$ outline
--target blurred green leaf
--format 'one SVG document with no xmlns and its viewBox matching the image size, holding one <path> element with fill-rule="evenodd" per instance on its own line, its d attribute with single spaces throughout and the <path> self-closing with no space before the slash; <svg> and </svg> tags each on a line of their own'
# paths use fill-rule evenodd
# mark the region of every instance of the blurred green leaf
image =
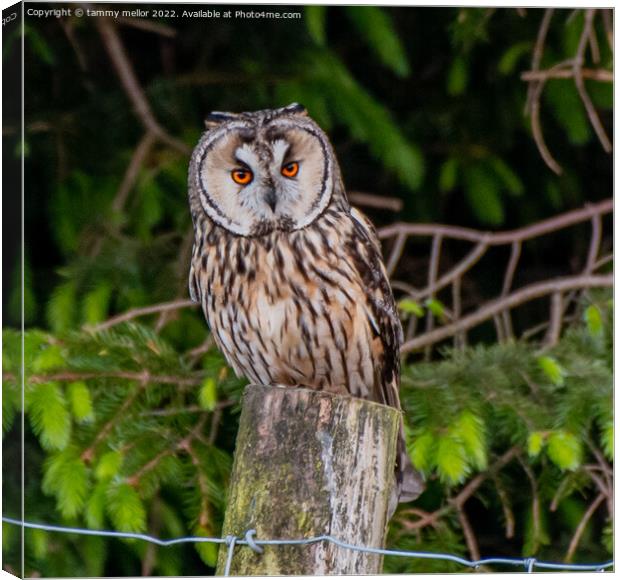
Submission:
<svg viewBox="0 0 620 580">
<path fill-rule="evenodd" d="M 514 44 L 507 49 L 502 55 L 498 64 L 498 70 L 503 75 L 509 75 L 514 71 L 517 64 L 520 59 L 525 56 L 528 55 L 532 48 L 532 44 L 531 41 L 523 41 Z"/>
<path fill-rule="evenodd" d="M 613 91 L 614 87 L 612 82 L 585 81 L 586 89 L 595 107 L 600 109 L 613 110 Z"/>
<path fill-rule="evenodd" d="M 91 395 L 87 385 L 82 381 L 76 381 L 71 383 L 67 387 L 67 393 L 72 412 L 77 421 L 81 423 L 90 423 L 95 419 Z"/>
<path fill-rule="evenodd" d="M 32 371 L 36 373 L 51 371 L 63 367 L 66 363 L 65 358 L 63 355 L 61 347 L 55 343 L 51 345 L 46 345 L 46 347 L 37 351 L 31 366 Z"/>
<path fill-rule="evenodd" d="M 71 421 L 65 398 L 57 382 L 49 382 L 36 385 L 28 396 L 29 417 L 33 430 L 40 440 L 43 447 L 48 450 L 62 450 L 67 446 L 71 433 Z"/>
<path fill-rule="evenodd" d="M 107 483 L 103 482 L 99 482 L 95 487 L 92 493 L 86 502 L 85 511 L 85 517 L 88 527 L 92 529 L 103 529 L 105 526 L 105 515 L 107 499 L 106 497 Z"/>
<path fill-rule="evenodd" d="M 32 50 L 33 54 L 47 65 L 54 65 L 56 61 L 53 50 L 50 45 L 42 35 L 38 32 L 37 28 L 26 23 L 25 23 L 23 28 L 26 45 Z"/>
<path fill-rule="evenodd" d="M 540 368 L 548 379 L 553 385 L 560 386 L 564 385 L 565 370 L 556 359 L 550 356 L 540 356 L 537 361 Z"/>
<path fill-rule="evenodd" d="M 457 10 L 457 15 L 450 27 L 453 44 L 459 49 L 469 53 L 475 45 L 488 41 L 488 22 L 495 9 L 491 8 L 461 8 Z"/>
<path fill-rule="evenodd" d="M 585 309 L 584 314 L 584 318 L 586 322 L 588 330 L 593 337 L 597 337 L 601 335 L 603 328 L 603 324 L 601 312 L 599 308 L 595 304 L 591 304 Z"/>
<path fill-rule="evenodd" d="M 318 54 L 314 52 L 308 55 L 308 80 L 323 91 L 330 104 L 330 108 L 338 119 L 348 127 L 352 137 L 368 145 L 373 155 L 382 161 L 387 169 L 395 173 L 404 184 L 413 190 L 417 190 L 421 185 L 424 173 L 424 158 L 418 146 L 408 142 L 386 108 L 367 93 L 358 83 L 339 60 L 328 53 Z"/>
<path fill-rule="evenodd" d="M 123 461 L 123 454 L 119 451 L 110 451 L 102 455 L 95 469 L 95 477 L 99 480 L 108 480 L 116 476 L 119 471 Z"/>
<path fill-rule="evenodd" d="M 99 286 L 87 293 L 84 297 L 82 306 L 83 308 L 83 318 L 86 323 L 93 325 L 103 321 L 106 317 L 108 313 L 108 309 L 112 291 L 111 285 L 106 282 L 102 282 Z"/>
<path fill-rule="evenodd" d="M 306 25 L 311 38 L 320 46 L 324 46 L 326 43 L 326 17 L 327 7 L 318 5 L 310 5 L 304 7 Z"/>
<path fill-rule="evenodd" d="M 544 433 L 537 431 L 531 433 L 528 437 L 527 447 L 528 455 L 533 458 L 538 456 L 542 450 L 544 443 Z"/>
<path fill-rule="evenodd" d="M 144 532 L 146 528 L 146 512 L 143 503 L 136 490 L 127 483 L 123 482 L 113 482 L 108 488 L 106 493 L 107 501 L 106 508 L 109 516 L 115 528 L 120 531 L 133 532 Z"/>
<path fill-rule="evenodd" d="M 346 13 L 362 37 L 364 37 L 384 65 L 391 69 L 395 74 L 401 77 L 409 75 L 410 71 L 406 53 L 390 17 L 384 8 L 380 7 L 368 6 L 351 6 L 346 8 Z"/>
<path fill-rule="evenodd" d="M 496 156 L 490 156 L 488 161 L 497 176 L 502 181 L 508 192 L 515 196 L 521 196 L 524 192 L 524 185 L 519 177 L 503 160 Z"/>
<path fill-rule="evenodd" d="M 77 294 L 75 280 L 70 280 L 57 286 L 53 291 L 47 306 L 47 319 L 53 332 L 61 332 L 73 326 L 76 317 L 77 303 Z"/>
<path fill-rule="evenodd" d="M 614 425 L 613 421 L 607 421 L 601 431 L 601 439 L 604 453 L 607 458 L 611 461 L 613 461 L 614 451 Z"/>
<path fill-rule="evenodd" d="M 214 378 L 208 376 L 203 383 L 199 391 L 198 398 L 200 406 L 209 411 L 213 411 L 215 409 L 217 402 L 217 384 Z"/>
<path fill-rule="evenodd" d="M 464 410 L 451 429 L 453 436 L 460 438 L 463 443 L 464 449 L 467 454 L 471 459 L 472 465 L 480 470 L 484 469 L 487 464 L 487 458 L 486 441 L 484 427 L 484 422 L 480 417 L 468 410 Z"/>
<path fill-rule="evenodd" d="M 442 302 L 435 298 L 430 298 L 425 300 L 424 304 L 427 309 L 437 318 L 441 320 L 445 319 L 445 307 Z"/>
<path fill-rule="evenodd" d="M 419 318 L 424 316 L 424 309 L 420 305 L 420 304 L 413 300 L 408 298 L 404 298 L 398 302 L 398 308 L 403 312 L 407 314 L 413 315 Z"/>
<path fill-rule="evenodd" d="M 438 185 L 441 192 L 448 192 L 455 188 L 458 174 L 459 162 L 456 157 L 451 157 L 442 164 L 440 170 L 439 181 Z"/>
<path fill-rule="evenodd" d="M 139 205 L 137 214 L 136 225 L 136 230 L 138 234 L 142 239 L 147 240 L 151 237 L 153 228 L 159 223 L 163 216 L 163 208 L 162 203 L 163 193 L 154 175 L 148 172 L 144 172 L 141 177 L 138 184 Z"/>
<path fill-rule="evenodd" d="M 563 470 L 573 470 L 577 468 L 581 462 L 582 452 L 581 444 L 578 438 L 574 434 L 561 430 L 550 432 L 547 442 L 547 454 L 553 463 Z"/>
<path fill-rule="evenodd" d="M 69 448 L 58 454 L 50 456 L 45 463 L 43 483 L 43 490 L 46 494 L 56 496 L 58 508 L 64 517 L 73 518 L 81 512 L 88 494 L 89 488 L 88 472 L 84 464 L 77 455 L 75 448 Z"/>
<path fill-rule="evenodd" d="M 468 61 L 464 57 L 459 55 L 453 60 L 448 73 L 446 89 L 449 95 L 454 96 L 458 96 L 463 94 L 467 88 L 469 73 Z"/>
<path fill-rule="evenodd" d="M 435 463 L 436 445 L 436 439 L 431 433 L 428 432 L 424 433 L 420 433 L 412 437 L 411 443 L 409 446 L 409 452 L 413 465 L 418 469 L 424 472 L 429 472 Z"/>
<path fill-rule="evenodd" d="M 592 134 L 589 122 L 579 96 L 575 87 L 570 81 L 564 80 L 551 79 L 546 84 L 543 94 L 544 100 L 549 103 L 548 111 L 564 129 L 570 142 L 574 145 L 585 145 L 590 139 Z"/>
<path fill-rule="evenodd" d="M 32 547 L 34 557 L 39 560 L 45 558 L 48 552 L 49 542 L 48 533 L 42 530 L 34 529 L 27 529 L 25 542 L 26 541 L 28 545 Z"/>
<path fill-rule="evenodd" d="M 503 223 L 504 219 L 504 209 L 500 194 L 500 187 L 496 176 L 484 166 L 479 164 L 467 165 L 464 169 L 465 193 L 472 209 L 477 219 L 484 224 L 493 225 L 499 225 Z"/>
<path fill-rule="evenodd" d="M 465 450 L 461 441 L 453 437 L 444 435 L 439 437 L 436 457 L 437 469 L 441 481 L 451 484 L 457 484 L 463 481 L 468 472 L 468 467 Z"/>
<path fill-rule="evenodd" d="M 218 546 L 215 544 L 204 542 L 195 543 L 195 548 L 204 563 L 211 567 L 215 567 L 217 563 L 218 553 Z M 212 531 L 202 526 L 197 526 L 194 531 L 194 535 L 198 537 L 213 537 Z"/>
</svg>

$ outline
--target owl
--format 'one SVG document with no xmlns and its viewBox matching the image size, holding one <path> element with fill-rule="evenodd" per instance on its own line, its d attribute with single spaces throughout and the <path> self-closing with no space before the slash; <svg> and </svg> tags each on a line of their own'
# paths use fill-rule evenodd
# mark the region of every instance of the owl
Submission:
<svg viewBox="0 0 620 580">
<path fill-rule="evenodd" d="M 207 129 L 192 154 L 189 170 L 189 199 L 195 235 L 189 278 L 190 298 L 200 303 L 216 343 L 235 373 L 255 383 L 305 387 L 364 398 L 400 409 L 399 395 L 401 326 L 382 259 L 379 241 L 371 223 L 363 214 L 349 205 L 335 154 L 326 134 L 307 114 L 303 106 L 294 104 L 282 108 L 240 113 L 213 112 L 207 119 Z M 424 487 L 418 474 L 413 470 L 405 448 L 402 424 L 395 467 L 396 483 L 392 505 L 417 498 Z"/>
</svg>

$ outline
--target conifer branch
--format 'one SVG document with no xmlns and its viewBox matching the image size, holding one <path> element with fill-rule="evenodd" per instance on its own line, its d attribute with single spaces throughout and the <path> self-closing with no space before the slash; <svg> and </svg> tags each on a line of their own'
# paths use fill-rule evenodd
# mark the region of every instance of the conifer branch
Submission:
<svg viewBox="0 0 620 580">
<path fill-rule="evenodd" d="M 194 378 L 170 375 L 151 375 L 148 371 L 136 372 L 127 371 L 95 372 L 74 372 L 69 371 L 46 374 L 28 375 L 27 382 L 33 384 L 37 384 L 56 381 L 65 382 L 70 382 L 84 380 L 115 378 L 136 381 L 146 384 L 150 383 L 173 384 L 184 386 L 196 386 L 201 384 L 203 379 L 199 377 Z M 3 380 L 15 380 L 16 376 L 9 373 L 3 373 Z"/>
<path fill-rule="evenodd" d="M 468 483 L 451 501 L 456 506 L 462 507 L 466 501 L 470 498 L 487 479 L 498 472 L 513 459 L 518 456 L 521 450 L 519 446 L 514 446 L 500 456 L 488 470 L 479 474 L 471 480 Z"/>
<path fill-rule="evenodd" d="M 535 546 L 533 550 L 535 553 L 538 548 L 538 546 L 541 530 L 540 497 L 539 499 L 538 485 L 534 473 L 524 459 L 518 454 L 517 458 L 528 478 L 529 479 L 532 492 L 532 518 L 533 536 L 535 539 Z"/>
<path fill-rule="evenodd" d="M 197 437 L 204 427 L 208 412 L 203 409 L 203 415 L 188 435 L 182 439 L 173 446 L 163 450 L 143 466 L 131 476 L 127 478 L 127 483 L 132 486 L 136 487 L 144 474 L 154 469 L 164 458 L 172 455 L 179 451 L 187 451 L 193 439 Z"/>
<path fill-rule="evenodd" d="M 200 492 L 201 501 L 200 502 L 200 508 L 198 518 L 198 525 L 205 529 L 208 527 L 210 519 L 210 514 L 208 498 L 209 496 L 209 488 L 207 478 L 198 456 L 190 443 L 185 449 L 196 471 L 196 475 Z"/>
<path fill-rule="evenodd" d="M 440 519 L 447 514 L 453 511 L 462 511 L 465 503 L 472 497 L 479 488 L 488 478 L 493 477 L 511 461 L 516 457 L 518 457 L 521 450 L 519 446 L 514 446 L 503 454 L 484 472 L 478 474 L 464 486 L 458 494 L 449 500 L 448 504 L 431 513 L 426 512 L 414 508 L 401 512 L 402 515 L 412 514 L 418 516 L 418 520 L 411 522 L 405 520 L 401 522 L 404 526 L 411 530 L 423 528 L 429 525 L 435 526 Z"/>
<path fill-rule="evenodd" d="M 103 427 L 89 447 L 84 450 L 80 456 L 81 460 L 89 464 L 93 459 L 96 448 L 109 434 L 115 425 L 123 416 L 125 412 L 133 403 L 143 391 L 146 387 L 147 383 L 143 380 L 134 391 L 131 396 L 127 397 L 123 403 L 112 417 Z"/>
</svg>

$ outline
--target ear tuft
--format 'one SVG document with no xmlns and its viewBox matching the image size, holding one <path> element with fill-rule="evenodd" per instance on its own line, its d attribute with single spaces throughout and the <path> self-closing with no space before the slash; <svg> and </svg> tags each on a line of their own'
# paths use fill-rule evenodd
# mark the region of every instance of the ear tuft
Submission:
<svg viewBox="0 0 620 580">
<path fill-rule="evenodd" d="M 232 113 L 221 112 L 217 111 L 214 111 L 209 114 L 205 120 L 205 124 L 207 129 L 211 129 L 225 122 L 231 121 L 237 116 Z"/>
<path fill-rule="evenodd" d="M 305 106 L 301 104 L 297 103 L 293 103 L 281 109 L 283 113 L 294 114 L 305 116 L 307 116 L 307 110 Z"/>
</svg>

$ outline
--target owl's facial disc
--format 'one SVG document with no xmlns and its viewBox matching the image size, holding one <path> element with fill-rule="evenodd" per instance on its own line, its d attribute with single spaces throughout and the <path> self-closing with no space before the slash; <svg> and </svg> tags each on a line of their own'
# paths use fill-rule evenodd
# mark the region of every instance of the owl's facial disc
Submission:
<svg viewBox="0 0 620 580">
<path fill-rule="evenodd" d="M 238 235 L 265 235 L 275 230 L 291 231 L 307 226 L 321 214 L 330 201 L 332 193 L 332 177 L 331 156 L 322 133 L 313 122 L 301 125 L 282 119 L 259 127 L 236 123 L 239 127 L 235 130 L 229 125 L 215 134 L 205 145 L 198 161 L 197 183 L 203 208 L 216 223 Z"/>
</svg>

